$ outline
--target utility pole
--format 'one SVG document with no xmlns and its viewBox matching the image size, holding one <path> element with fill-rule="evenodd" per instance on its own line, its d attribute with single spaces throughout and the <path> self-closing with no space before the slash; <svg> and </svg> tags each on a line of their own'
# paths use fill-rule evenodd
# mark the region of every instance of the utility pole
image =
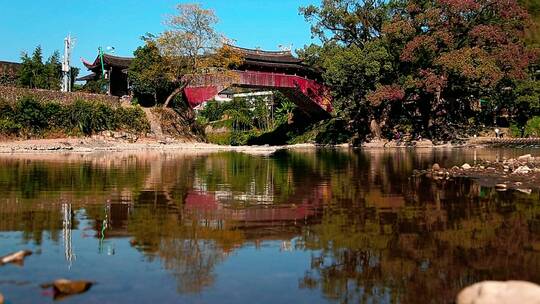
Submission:
<svg viewBox="0 0 540 304">
<path fill-rule="evenodd" d="M 70 92 L 71 90 L 71 59 L 72 47 L 73 47 L 72 43 L 72 39 L 70 34 L 68 34 L 68 35 L 64 40 L 64 54 L 62 64 L 62 73 L 63 77 L 62 84 L 62 92 Z"/>
</svg>

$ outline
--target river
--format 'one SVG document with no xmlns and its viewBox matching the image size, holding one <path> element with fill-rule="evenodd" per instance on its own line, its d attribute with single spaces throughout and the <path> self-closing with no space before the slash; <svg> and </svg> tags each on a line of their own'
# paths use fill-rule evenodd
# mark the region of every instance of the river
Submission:
<svg viewBox="0 0 540 304">
<path fill-rule="evenodd" d="M 540 150 L 483 149 L 362 151 L 361 150 L 280 151 L 270 156 L 256 156 L 233 152 L 189 154 L 171 153 L 136 153 L 0 155 L 0 255 L 25 249 L 34 251 L 23 264 L 0 266 L 0 291 L 10 303 L 53 303 L 51 293 L 38 285 L 60 278 L 89 280 L 97 283 L 86 293 L 65 298 L 63 303 L 451 303 L 460 289 L 477 281 L 517 279 L 540 283 L 540 193 L 536 190 L 529 194 L 516 191 L 499 192 L 474 180 L 466 179 L 438 181 L 412 177 L 414 169 L 428 169 L 435 162 L 447 167 L 477 160 L 513 157 L 527 153 L 540 154 Z"/>
</svg>

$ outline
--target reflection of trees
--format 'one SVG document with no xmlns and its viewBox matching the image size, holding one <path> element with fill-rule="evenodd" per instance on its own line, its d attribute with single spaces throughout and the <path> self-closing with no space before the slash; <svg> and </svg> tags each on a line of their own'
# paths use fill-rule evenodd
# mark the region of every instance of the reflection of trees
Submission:
<svg viewBox="0 0 540 304">
<path fill-rule="evenodd" d="M 413 303 L 451 302 L 459 289 L 473 282 L 486 279 L 522 279 L 539 282 L 540 278 L 540 252 L 526 249 L 539 245 L 538 223 L 540 218 L 540 208 L 530 206 L 530 201 L 518 200 L 515 193 L 498 194 L 488 189 L 482 189 L 474 182 L 464 180 L 437 185 L 425 180 L 409 182 L 411 189 L 404 195 L 405 205 L 397 209 L 373 208 L 354 201 L 339 200 L 335 206 L 324 211 L 321 223 L 305 229 L 303 240 L 304 248 L 321 252 L 312 257 L 311 268 L 300 282 L 300 288 L 320 288 L 327 297 L 344 303 L 353 302 L 384 301 Z M 537 227 L 535 232 L 531 227 Z"/>
<path fill-rule="evenodd" d="M 138 204 L 135 209 L 130 219 L 128 228 L 129 232 L 134 238 L 133 244 L 147 255 L 151 259 L 157 256 L 161 259 L 164 266 L 177 279 L 179 292 L 199 292 L 204 288 L 212 284 L 214 280 L 213 268 L 224 259 L 227 251 L 243 242 L 243 236 L 240 231 L 230 230 L 225 227 L 213 227 L 198 220 L 185 217 L 182 212 L 163 205 L 157 207 L 150 204 Z"/>
<path fill-rule="evenodd" d="M 177 281 L 179 292 L 199 292 L 214 283 L 216 266 L 232 251 L 249 241 L 258 242 L 269 239 L 289 240 L 300 234 L 297 249 L 312 250 L 311 267 L 300 281 L 300 287 L 320 289 L 328 298 L 343 302 L 410 302 L 419 303 L 451 300 L 462 286 L 483 279 L 524 279 L 540 282 L 540 209 L 538 192 L 526 197 L 511 192 L 497 193 L 469 180 L 431 182 L 426 179 L 409 179 L 414 168 L 428 168 L 434 161 L 452 163 L 455 156 L 449 152 L 413 153 L 409 151 L 375 152 L 318 150 L 305 152 L 280 152 L 270 157 L 258 157 L 235 153 L 188 155 L 151 154 L 138 156 L 114 155 L 65 161 L 14 159 L 0 159 L 0 191 L 5 192 L 6 203 L 0 203 L 0 230 L 24 231 L 23 239 L 40 243 L 45 231 L 58 240 L 62 226 L 61 202 L 72 203 L 73 210 L 84 208 L 84 214 L 95 221 L 96 236 L 100 237 L 103 220 L 110 220 L 105 237 L 131 236 L 134 247 L 149 260 L 159 260 Z"/>
<path fill-rule="evenodd" d="M 22 240 L 25 242 L 32 241 L 38 244 L 42 243 L 45 231 L 52 241 L 58 242 L 60 234 L 62 230 L 62 215 L 60 211 L 60 206 L 57 205 L 51 208 L 50 206 L 35 206 L 29 203 L 18 203 L 12 200 L 0 203 L 0 231 L 22 231 Z M 77 228 L 77 222 L 73 219 L 73 227 Z"/>
</svg>

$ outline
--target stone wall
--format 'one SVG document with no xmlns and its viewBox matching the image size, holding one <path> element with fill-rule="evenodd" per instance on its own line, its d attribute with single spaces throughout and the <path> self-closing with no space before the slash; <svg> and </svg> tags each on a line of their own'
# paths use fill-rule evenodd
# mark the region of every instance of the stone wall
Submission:
<svg viewBox="0 0 540 304">
<path fill-rule="evenodd" d="M 43 102 L 46 101 L 56 101 L 65 104 L 70 104 L 77 100 L 97 101 L 106 103 L 119 104 L 121 100 L 117 97 L 100 94 L 94 94 L 78 92 L 64 92 L 47 90 L 37 89 L 31 89 L 15 87 L 0 86 L 0 98 L 9 102 L 14 102 L 19 99 L 26 96 L 32 96 L 36 99 Z"/>
</svg>

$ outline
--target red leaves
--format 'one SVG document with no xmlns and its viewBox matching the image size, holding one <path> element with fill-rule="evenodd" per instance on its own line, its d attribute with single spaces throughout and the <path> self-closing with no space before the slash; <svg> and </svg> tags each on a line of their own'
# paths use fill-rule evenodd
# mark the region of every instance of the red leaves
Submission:
<svg viewBox="0 0 540 304">
<path fill-rule="evenodd" d="M 506 74 L 508 77 L 516 79 L 524 79 L 527 75 L 527 67 L 536 59 L 536 55 L 533 51 L 525 49 L 523 46 L 513 43 L 509 43 L 500 47 L 494 55 L 501 68 Z"/>
<path fill-rule="evenodd" d="M 530 18 L 526 10 L 518 4 L 518 2 L 514 0 L 494 0 L 493 4 L 497 14 L 503 19 L 512 21 L 525 22 Z"/>
<path fill-rule="evenodd" d="M 420 51 L 429 52 L 435 52 L 437 49 L 436 41 L 435 37 L 428 35 L 420 35 L 422 36 L 417 36 L 407 43 L 404 48 L 400 57 L 401 61 L 410 62 L 414 61 L 417 57 Z"/>
<path fill-rule="evenodd" d="M 477 82 L 484 86 L 495 86 L 497 82 L 501 80 L 504 75 L 498 66 L 496 60 L 486 51 L 477 47 L 464 47 L 441 55 L 437 59 L 435 63 L 440 66 L 446 71 L 454 74 L 470 81 Z"/>
<path fill-rule="evenodd" d="M 444 8 L 448 9 L 450 12 L 455 13 L 462 13 L 476 11 L 480 9 L 481 5 L 474 0 L 438 0 L 439 4 Z"/>
<path fill-rule="evenodd" d="M 413 35 L 416 31 L 410 21 L 399 18 L 395 18 L 392 22 L 387 23 L 383 25 L 382 32 L 389 37 L 393 39 L 401 39 L 408 38 Z"/>
<path fill-rule="evenodd" d="M 441 92 L 439 91 L 446 86 L 447 82 L 447 78 L 443 75 L 439 75 L 435 73 L 432 69 L 424 69 L 420 71 L 421 80 L 417 84 L 418 88 L 423 88 L 426 92 L 431 93 Z"/>
<path fill-rule="evenodd" d="M 474 39 L 475 42 L 479 45 L 495 45 L 504 43 L 507 41 L 507 37 L 503 30 L 499 26 L 489 25 L 482 25 L 484 24 L 475 26 L 469 33 L 469 36 Z"/>
<path fill-rule="evenodd" d="M 430 34 L 425 34 L 415 37 L 405 45 L 401 55 L 401 60 L 407 62 L 412 62 L 420 56 L 425 56 L 426 52 L 435 55 L 436 52 L 440 52 L 441 50 L 450 46 L 454 43 L 454 39 L 452 35 L 448 30 L 442 29 L 443 30 L 435 31 Z"/>
<path fill-rule="evenodd" d="M 378 86 L 375 91 L 368 94 L 367 99 L 373 106 L 378 106 L 385 101 L 396 101 L 403 100 L 405 96 L 404 90 L 398 85 L 392 84 L 394 85 L 384 85 Z"/>
</svg>

